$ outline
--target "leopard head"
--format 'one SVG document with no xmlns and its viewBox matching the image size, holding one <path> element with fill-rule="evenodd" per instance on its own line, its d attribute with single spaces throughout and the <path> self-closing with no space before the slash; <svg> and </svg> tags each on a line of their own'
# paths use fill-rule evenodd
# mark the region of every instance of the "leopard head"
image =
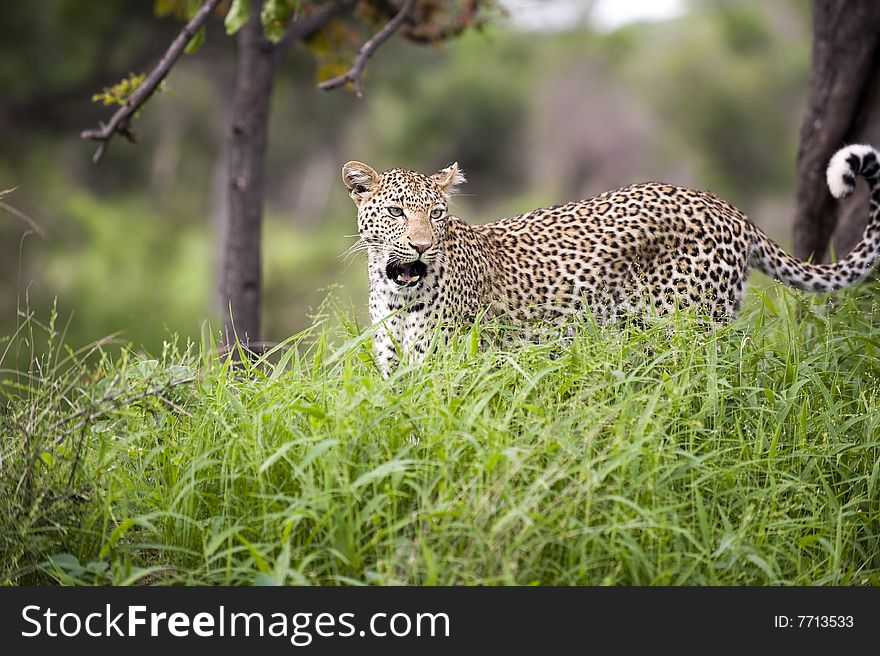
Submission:
<svg viewBox="0 0 880 656">
<path fill-rule="evenodd" d="M 358 210 L 358 232 L 371 257 L 380 262 L 389 280 L 402 289 L 417 287 L 443 257 L 446 239 L 449 201 L 457 186 L 466 181 L 456 162 L 432 175 L 425 175 L 411 170 L 396 168 L 380 174 L 367 165 L 356 161 L 350 161 L 342 167 L 342 177 L 348 191 Z"/>
</svg>

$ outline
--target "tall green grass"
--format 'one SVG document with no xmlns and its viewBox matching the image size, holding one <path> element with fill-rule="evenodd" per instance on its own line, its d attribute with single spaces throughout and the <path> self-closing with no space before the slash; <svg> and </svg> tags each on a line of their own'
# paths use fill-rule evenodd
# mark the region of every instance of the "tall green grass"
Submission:
<svg viewBox="0 0 880 656">
<path fill-rule="evenodd" d="M 460 331 L 421 365 L 404 365 L 386 381 L 371 364 L 370 330 L 347 324 L 337 331 L 316 325 L 260 359 L 237 366 L 213 355 L 214 344 L 179 348 L 170 342 L 155 360 L 99 343 L 79 354 L 59 347 L 55 325 L 44 326 L 53 341 L 32 352 L 40 328 L 32 318 L 4 346 L 0 543 L 4 583 L 141 584 L 767 584 L 863 585 L 880 583 L 880 318 L 873 286 L 828 302 L 787 293 L 777 300 L 762 294 L 742 319 L 723 329 L 675 318 L 604 331 L 586 321 L 541 341 L 499 346 L 491 324 Z"/>
</svg>

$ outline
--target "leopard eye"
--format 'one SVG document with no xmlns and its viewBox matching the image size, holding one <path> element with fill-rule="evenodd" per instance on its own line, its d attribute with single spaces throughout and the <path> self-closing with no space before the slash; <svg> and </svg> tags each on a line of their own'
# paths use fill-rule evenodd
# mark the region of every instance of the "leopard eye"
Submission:
<svg viewBox="0 0 880 656">
<path fill-rule="evenodd" d="M 443 216 L 444 212 L 444 210 L 440 208 L 438 208 L 433 210 L 430 214 L 430 218 L 434 220 L 438 220 L 439 219 Z"/>
<path fill-rule="evenodd" d="M 389 214 L 393 217 L 402 217 L 404 213 L 402 208 L 398 207 L 392 207 L 387 208 Z"/>
</svg>

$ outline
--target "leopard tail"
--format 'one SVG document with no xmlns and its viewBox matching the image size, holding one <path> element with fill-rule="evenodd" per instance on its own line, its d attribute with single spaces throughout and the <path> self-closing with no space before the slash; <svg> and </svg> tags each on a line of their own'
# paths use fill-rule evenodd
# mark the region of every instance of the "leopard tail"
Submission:
<svg viewBox="0 0 880 656">
<path fill-rule="evenodd" d="M 756 227 L 749 264 L 770 276 L 796 288 L 809 291 L 828 292 L 855 285 L 867 277 L 873 269 L 880 255 L 880 152 L 868 145 L 851 145 L 841 149 L 831 158 L 827 171 L 827 182 L 832 195 L 841 199 L 851 194 L 855 187 L 856 178 L 861 175 L 871 188 L 869 219 L 861 240 L 843 260 L 828 264 L 815 264 L 801 260 L 789 254 Z"/>
</svg>

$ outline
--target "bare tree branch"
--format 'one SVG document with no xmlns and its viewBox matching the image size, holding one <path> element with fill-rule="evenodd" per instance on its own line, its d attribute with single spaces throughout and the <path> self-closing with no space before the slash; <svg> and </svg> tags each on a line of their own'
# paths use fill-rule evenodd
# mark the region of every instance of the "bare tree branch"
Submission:
<svg viewBox="0 0 880 656">
<path fill-rule="evenodd" d="M 318 87 L 323 90 L 330 90 L 344 85 L 350 82 L 354 84 L 357 97 L 363 97 L 363 91 L 361 81 L 362 72 L 368 60 L 373 54 L 401 25 L 412 11 L 417 0 L 405 0 L 401 9 L 386 25 L 362 46 L 351 68 L 344 74 L 323 82 Z"/>
<path fill-rule="evenodd" d="M 130 118 L 152 95 L 168 74 L 190 41 L 222 0 L 206 0 L 173 41 L 158 64 L 119 110 L 115 112 L 107 124 L 102 124 L 99 130 L 86 130 L 81 133 L 81 138 L 94 140 L 102 142 L 92 159 L 95 164 L 99 162 L 114 134 L 119 133 L 133 142 L 134 136 L 130 127 Z"/>
</svg>

